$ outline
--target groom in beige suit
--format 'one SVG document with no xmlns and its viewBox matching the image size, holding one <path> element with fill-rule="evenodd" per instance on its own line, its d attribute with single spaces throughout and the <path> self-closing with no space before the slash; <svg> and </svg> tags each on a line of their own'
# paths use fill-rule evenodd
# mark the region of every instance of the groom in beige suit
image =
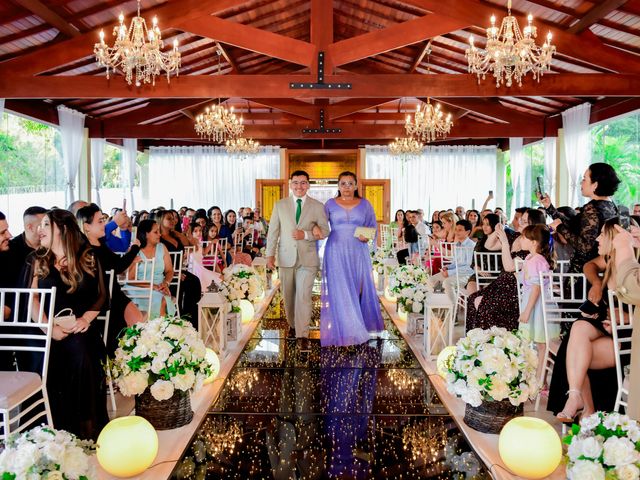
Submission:
<svg viewBox="0 0 640 480">
<path fill-rule="evenodd" d="M 329 228 L 323 204 L 306 195 L 310 186 L 308 173 L 300 170 L 292 173 L 289 184 L 293 195 L 277 202 L 272 212 L 267 239 L 266 255 L 268 268 L 273 269 L 276 263 L 275 256 L 277 251 L 279 273 L 287 318 L 291 329 L 295 329 L 295 337 L 300 338 L 308 338 L 310 321 L 312 312 L 312 288 L 319 266 L 319 260 L 316 244 L 317 240 L 312 231 L 317 226 L 322 233 L 321 239 L 329 235 Z"/>
</svg>

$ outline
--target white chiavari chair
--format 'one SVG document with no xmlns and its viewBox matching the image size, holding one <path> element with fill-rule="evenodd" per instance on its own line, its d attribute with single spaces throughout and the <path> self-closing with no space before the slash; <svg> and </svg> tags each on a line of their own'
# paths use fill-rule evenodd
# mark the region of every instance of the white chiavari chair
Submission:
<svg viewBox="0 0 640 480">
<path fill-rule="evenodd" d="M 125 273 L 119 276 L 118 280 L 122 289 L 130 299 L 136 303 L 139 309 L 149 315 L 151 311 L 153 288 L 153 282 L 156 266 L 155 258 L 150 259 L 141 259 L 133 268 L 129 268 Z M 157 267 L 162 269 L 162 266 Z"/>
<path fill-rule="evenodd" d="M 580 306 L 587 300 L 587 282 L 583 274 L 546 272 L 540 272 L 540 278 L 542 309 L 544 322 L 545 342 L 544 352 L 537 352 L 543 355 L 543 366 L 539 383 L 542 387 L 552 373 L 556 355 L 560 344 L 560 340 L 551 339 L 549 333 L 550 326 L 554 324 L 571 323 L 581 316 Z M 535 409 L 539 409 L 540 394 L 537 395 Z"/>
<path fill-rule="evenodd" d="M 466 319 L 468 294 L 463 283 L 466 283 L 468 277 L 465 275 L 461 276 L 459 267 L 464 265 L 469 266 L 471 265 L 474 253 L 474 247 L 470 247 L 456 246 L 454 243 L 453 250 L 453 260 L 455 267 L 455 275 L 456 279 L 455 284 L 455 289 L 454 293 L 456 302 L 451 326 L 453 329 L 453 324 L 457 321 L 459 309 L 463 312 L 463 320 L 466 324 Z M 454 338 L 452 333 L 450 338 Z"/>
<path fill-rule="evenodd" d="M 618 387 L 615 402 L 614 411 L 618 413 L 621 407 L 628 408 L 629 383 L 629 379 L 624 370 L 623 365 L 630 362 L 623 362 L 623 357 L 627 357 L 631 356 L 632 341 L 633 319 L 635 307 L 631 304 L 624 302 L 614 291 L 609 290 L 608 294 L 610 317 L 614 347 L 617 382 Z"/>
<path fill-rule="evenodd" d="M 34 355 L 42 354 L 42 365 L 40 374 L 27 371 L 0 371 L 0 414 L 2 421 L 2 432 L 0 436 L 5 442 L 10 435 L 27 429 L 44 417 L 48 425 L 53 426 L 46 384 L 53 325 L 56 291 L 54 287 L 50 289 L 34 289 L 6 288 L 0 289 L 0 329 L 0 350 L 7 352 L 22 352 Z M 23 403 L 33 397 L 36 399 L 25 409 L 18 409 Z M 5 306 L 12 310 L 7 320 L 4 317 Z M 34 411 L 42 405 L 42 412 Z M 14 297 L 7 302 L 7 296 Z"/>
<path fill-rule="evenodd" d="M 569 265 L 569 260 L 557 260 L 556 265 L 556 271 L 559 273 L 568 273 Z"/>
<path fill-rule="evenodd" d="M 109 303 L 109 308 L 99 315 L 98 315 L 94 321 L 104 322 L 102 339 L 103 338 L 104 345 L 107 346 L 111 307 Z M 114 390 L 110 370 L 107 368 L 107 382 L 112 412 L 116 412 L 117 408 Z M 109 301 L 111 302 L 113 290 L 113 286 L 116 275 L 113 269 L 106 272 L 107 282 L 107 286 L 109 294 Z"/>
<path fill-rule="evenodd" d="M 477 288 L 480 290 L 490 284 L 499 276 L 502 271 L 502 252 L 474 252 L 474 265 Z"/>
<path fill-rule="evenodd" d="M 179 251 L 175 252 L 169 252 L 173 270 L 173 275 L 169 285 L 170 288 L 173 287 L 175 288 L 175 298 L 176 312 L 179 317 L 180 315 L 180 293 L 182 273 L 183 255 L 184 251 Z"/>
<path fill-rule="evenodd" d="M 192 245 L 190 246 L 185 246 L 184 248 L 183 263 L 183 268 L 188 269 L 186 270 L 191 271 L 193 263 L 193 259 L 192 257 L 195 252 L 197 247 Z"/>
<path fill-rule="evenodd" d="M 380 224 L 380 245 L 384 248 L 385 248 L 392 243 L 390 240 L 390 226 L 387 224 Z"/>
</svg>

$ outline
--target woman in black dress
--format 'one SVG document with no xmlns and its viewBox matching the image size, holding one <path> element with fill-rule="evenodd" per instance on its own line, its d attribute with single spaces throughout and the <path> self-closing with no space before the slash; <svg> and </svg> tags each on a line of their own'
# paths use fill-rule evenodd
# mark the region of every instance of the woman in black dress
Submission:
<svg viewBox="0 0 640 480">
<path fill-rule="evenodd" d="M 617 216 L 605 222 L 601 233 L 597 238 L 598 250 L 600 255 L 585 264 L 584 273 L 591 286 L 588 295 L 590 302 L 597 306 L 597 313 L 586 315 L 572 323 L 569 334 L 565 336 L 556 356 L 550 388 L 547 409 L 557 414 L 558 419 L 565 422 L 572 422 L 577 412 L 583 409 L 586 417 L 598 410 L 611 411 L 614 407 L 617 389 L 614 349 L 611 333 L 611 322 L 607 290 L 616 288 L 615 256 L 613 254 L 612 242 L 617 234 L 615 226 L 621 223 Z M 623 366 L 628 365 L 630 360 L 629 356 L 623 356 Z M 596 384 L 597 388 L 592 391 L 591 384 Z M 605 274 L 602 279 L 599 274 Z"/>
<path fill-rule="evenodd" d="M 493 282 L 483 289 L 470 295 L 467 304 L 467 312 L 466 331 L 476 328 L 488 329 L 493 326 L 503 327 L 510 331 L 518 328 L 519 308 L 519 302 L 517 292 L 517 280 L 515 274 L 515 257 L 523 259 L 530 253 L 521 249 L 519 237 L 520 233 L 527 225 L 544 224 L 545 220 L 544 214 L 538 209 L 528 209 L 521 217 L 519 225 L 519 232 L 515 235 L 508 234 L 500 224 L 496 225 L 495 230 L 502 245 L 502 265 L 503 271 Z"/>
<path fill-rule="evenodd" d="M 53 325 L 51 350 L 49 360 L 47 386 L 53 420 L 55 428 L 66 430 L 84 439 L 95 439 L 108 421 L 106 405 L 105 376 L 101 363 L 105 360 L 105 348 L 102 339 L 100 326 L 93 321 L 99 314 L 105 303 L 107 295 L 100 266 L 90 246 L 80 231 L 74 215 L 67 210 L 53 209 L 45 214 L 40 227 L 41 247 L 33 255 L 31 264 L 33 268 L 32 288 L 57 288 L 54 310 L 56 314 L 67 308 L 71 309 L 76 318 L 76 323 L 68 329 Z"/>
<path fill-rule="evenodd" d="M 620 181 L 615 171 L 610 165 L 603 163 L 593 163 L 585 172 L 581 184 L 581 194 L 591 200 L 580 209 L 580 213 L 573 217 L 566 216 L 552 205 L 548 194 L 540 195 L 540 201 L 548 213 L 555 221 L 549 226 L 560 233 L 573 248 L 573 253 L 570 260 L 569 273 L 582 273 L 585 263 L 598 256 L 598 245 L 596 241 L 605 221 L 618 215 L 618 210 L 616 206 L 611 200 L 617 189 Z"/>
<path fill-rule="evenodd" d="M 100 263 L 101 269 L 104 275 L 104 282 L 107 287 L 107 272 L 113 270 L 115 275 L 123 273 L 134 262 L 140 249 L 140 242 L 135 238 L 128 252 L 122 256 L 117 255 L 110 250 L 105 242 L 105 224 L 101 210 L 96 204 L 91 204 L 78 210 L 76 217 L 80 228 L 86 236 L 93 249 L 94 254 Z M 117 280 L 114 279 L 112 293 L 110 301 L 110 316 L 106 342 L 108 355 L 113 355 L 117 347 L 117 337 L 124 328 L 144 320 L 143 314 L 133 302 L 123 293 Z"/>
</svg>

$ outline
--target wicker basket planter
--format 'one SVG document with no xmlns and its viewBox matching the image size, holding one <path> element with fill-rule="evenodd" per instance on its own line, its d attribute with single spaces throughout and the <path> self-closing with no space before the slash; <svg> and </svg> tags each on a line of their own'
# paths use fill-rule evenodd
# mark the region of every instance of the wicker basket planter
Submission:
<svg viewBox="0 0 640 480">
<path fill-rule="evenodd" d="M 177 428 L 185 425 L 191 422 L 194 414 L 191 408 L 189 393 L 178 390 L 176 390 L 171 398 L 161 401 L 155 399 L 151 394 L 148 387 L 143 393 L 135 397 L 135 413 L 149 421 L 156 430 L 167 430 Z"/>
<path fill-rule="evenodd" d="M 484 433 L 499 434 L 503 426 L 510 420 L 515 417 L 523 414 L 523 405 L 513 406 L 508 399 L 500 401 L 483 401 L 481 405 L 477 407 L 466 404 L 464 420 L 467 425 L 476 430 Z"/>
</svg>

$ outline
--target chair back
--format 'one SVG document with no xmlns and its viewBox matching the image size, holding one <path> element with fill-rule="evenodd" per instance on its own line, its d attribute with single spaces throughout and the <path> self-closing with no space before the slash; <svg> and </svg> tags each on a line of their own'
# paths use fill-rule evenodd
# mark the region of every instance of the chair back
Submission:
<svg viewBox="0 0 640 480">
<path fill-rule="evenodd" d="M 494 281 L 501 274 L 502 256 L 501 252 L 474 252 L 474 261 L 476 282 L 478 289 L 482 289 Z"/>
<path fill-rule="evenodd" d="M 115 272 L 113 269 L 106 272 L 106 276 L 108 292 L 109 304 L 108 308 L 102 313 L 98 315 L 94 321 L 100 321 L 104 322 L 103 333 L 102 338 L 106 346 L 109 326 L 113 286 L 115 279 Z"/>
<path fill-rule="evenodd" d="M 30 288 L 0 288 L 0 312 L 4 312 L 6 306 L 11 309 L 11 315 L 5 320 L 4 315 L 0 315 L 0 351 L 41 353 L 43 357 L 41 376 L 43 385 L 46 385 L 47 373 L 53 323 L 48 322 L 55 317 L 55 309 L 56 287 L 48 289 Z"/>
<path fill-rule="evenodd" d="M 547 272 L 540 272 L 540 279 L 542 306 L 544 322 L 545 336 L 549 343 L 549 339 L 548 328 L 551 323 L 563 323 L 572 322 L 581 316 L 581 312 L 579 308 L 587 299 L 587 283 L 584 274 Z"/>
<path fill-rule="evenodd" d="M 183 260 L 182 267 L 190 271 L 192 266 L 192 258 L 193 252 L 194 254 L 196 250 L 196 246 L 191 245 L 189 246 L 185 246 L 184 249 Z"/>
<path fill-rule="evenodd" d="M 118 280 L 129 298 L 133 300 L 137 300 L 137 304 L 141 311 L 150 312 L 152 303 L 153 283 L 156 267 L 155 257 L 150 259 L 142 259 L 134 267 L 127 270 L 123 277 Z M 146 304 L 147 310 L 143 309 Z"/>
<path fill-rule="evenodd" d="M 242 252 L 243 248 L 243 232 L 240 228 L 236 228 L 236 229 L 233 234 L 234 251 L 237 252 Z"/>
<path fill-rule="evenodd" d="M 440 242 L 439 247 L 440 252 L 440 256 L 442 260 L 442 267 L 444 268 L 449 266 L 455 263 L 455 242 Z"/>
<path fill-rule="evenodd" d="M 628 362 L 623 362 L 622 357 L 631 356 L 632 344 L 633 318 L 635 309 L 634 305 L 624 302 L 614 291 L 609 290 L 608 294 L 610 318 L 613 338 L 618 389 L 614 411 L 618 411 L 621 406 L 628 407 L 627 399 L 629 391 L 625 382 L 625 374 L 623 370 L 623 364 Z"/>
<path fill-rule="evenodd" d="M 180 301 L 180 291 L 182 274 L 183 256 L 184 251 L 178 251 L 176 252 L 169 252 L 170 257 L 173 269 L 173 275 L 168 287 L 175 287 L 176 292 L 175 295 L 175 303 L 178 308 Z M 178 309 L 178 315 L 180 315 L 179 308 Z"/>
<path fill-rule="evenodd" d="M 380 246 L 381 244 L 384 248 L 392 242 L 388 241 L 390 240 L 390 226 L 387 224 L 380 224 Z"/>
<path fill-rule="evenodd" d="M 557 260 L 556 265 L 556 271 L 560 273 L 568 273 L 569 267 L 569 260 Z"/>
</svg>

